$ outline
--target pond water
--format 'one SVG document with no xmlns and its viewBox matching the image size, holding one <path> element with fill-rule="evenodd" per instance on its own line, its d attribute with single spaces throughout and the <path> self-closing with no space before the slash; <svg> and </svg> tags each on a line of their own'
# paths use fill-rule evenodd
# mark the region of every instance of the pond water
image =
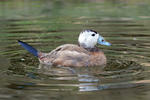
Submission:
<svg viewBox="0 0 150 100">
<path fill-rule="evenodd" d="M 1 0 L 0 3 L 0 80 L 0 99 L 7 100 L 84 100 L 101 100 L 149 100 L 150 96 L 150 45 L 150 0 L 76 0 L 6 0 Z M 69 67 L 49 67 L 40 65 L 37 58 L 30 54 L 22 48 L 20 46 L 17 42 L 17 40 L 22 40 L 30 44 L 39 50 L 44 52 L 48 52 L 63 44 L 70 43 L 76 44 L 77 42 L 78 34 L 85 29 L 93 29 L 100 33 L 107 40 L 113 44 L 111 47 L 99 46 L 104 52 L 108 60 L 107 66 L 103 69 L 100 67 L 73 68 Z"/>
</svg>

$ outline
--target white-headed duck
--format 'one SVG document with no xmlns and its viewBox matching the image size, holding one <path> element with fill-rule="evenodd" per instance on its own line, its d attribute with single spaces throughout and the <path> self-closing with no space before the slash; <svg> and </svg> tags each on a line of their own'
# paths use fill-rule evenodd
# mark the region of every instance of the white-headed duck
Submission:
<svg viewBox="0 0 150 100">
<path fill-rule="evenodd" d="M 103 52 L 97 47 L 96 46 L 97 43 L 103 45 L 109 46 L 111 45 L 110 43 L 105 41 L 105 40 L 98 32 L 91 30 L 83 30 L 79 35 L 78 41 L 79 45 L 71 44 L 65 44 L 60 46 L 53 50 L 49 53 L 43 53 L 39 51 L 38 51 L 34 48 L 26 43 L 19 40 L 18 39 L 19 44 L 20 44 L 27 50 L 39 59 L 40 63 L 48 65 L 59 66 L 65 66 L 76 67 L 93 66 L 101 66 L 106 64 L 106 58 Z"/>
</svg>

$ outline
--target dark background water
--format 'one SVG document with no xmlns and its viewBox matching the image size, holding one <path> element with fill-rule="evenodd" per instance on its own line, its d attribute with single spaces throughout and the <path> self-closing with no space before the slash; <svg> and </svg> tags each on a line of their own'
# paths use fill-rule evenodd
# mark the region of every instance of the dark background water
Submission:
<svg viewBox="0 0 150 100">
<path fill-rule="evenodd" d="M 150 24 L 150 0 L 76 0 L 6 0 L 0 0 L 0 80 L 0 99 L 7 100 L 46 100 L 50 99 L 55 100 L 78 100 L 82 99 L 91 100 L 91 99 L 98 100 L 100 99 L 105 100 L 114 100 L 118 99 L 125 100 L 149 100 L 150 90 L 150 77 L 149 79 L 150 71 Z M 98 67 L 80 68 L 58 68 L 54 67 L 50 68 L 39 64 L 38 59 L 27 52 L 17 43 L 17 40 L 22 40 L 30 44 L 39 50 L 44 52 L 48 52 L 60 45 L 67 43 L 77 43 L 78 34 L 85 29 L 92 29 L 98 31 L 107 40 L 113 44 L 111 47 L 99 46 L 105 53 L 108 59 L 108 63 L 104 70 Z"/>
</svg>

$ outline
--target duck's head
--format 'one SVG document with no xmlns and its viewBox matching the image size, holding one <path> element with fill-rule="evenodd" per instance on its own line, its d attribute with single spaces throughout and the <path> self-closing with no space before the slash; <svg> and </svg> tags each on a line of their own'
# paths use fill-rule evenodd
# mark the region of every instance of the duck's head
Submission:
<svg viewBox="0 0 150 100">
<path fill-rule="evenodd" d="M 111 44 L 109 42 L 105 41 L 105 40 L 98 32 L 91 30 L 85 30 L 81 32 L 78 39 L 79 45 L 85 48 L 94 48 L 97 43 L 103 45 L 110 46 Z"/>
</svg>

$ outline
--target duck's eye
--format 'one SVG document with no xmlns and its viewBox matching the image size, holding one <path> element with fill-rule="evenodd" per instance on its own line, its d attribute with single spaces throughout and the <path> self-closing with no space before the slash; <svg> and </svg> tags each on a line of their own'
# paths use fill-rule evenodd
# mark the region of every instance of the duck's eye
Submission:
<svg viewBox="0 0 150 100">
<path fill-rule="evenodd" d="M 103 42 L 104 42 L 103 38 L 102 41 Z"/>
<path fill-rule="evenodd" d="M 92 34 L 92 36 L 95 36 L 95 34 Z"/>
</svg>

